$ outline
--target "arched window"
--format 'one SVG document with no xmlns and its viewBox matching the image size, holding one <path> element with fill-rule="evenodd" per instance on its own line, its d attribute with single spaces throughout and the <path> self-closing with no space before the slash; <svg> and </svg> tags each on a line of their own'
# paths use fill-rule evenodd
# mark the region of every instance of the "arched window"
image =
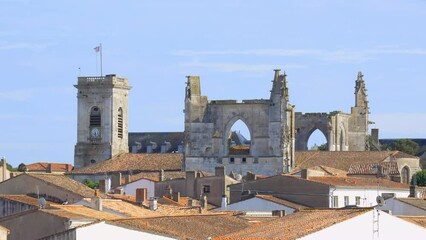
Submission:
<svg viewBox="0 0 426 240">
<path fill-rule="evenodd" d="M 118 138 L 123 138 L 123 113 L 122 108 L 119 108 L 118 111 Z"/>
<path fill-rule="evenodd" d="M 91 108 L 90 115 L 90 127 L 101 126 L 101 112 L 99 108 L 100 107 L 95 106 Z"/>
<path fill-rule="evenodd" d="M 408 184 L 410 180 L 410 170 L 409 170 L 408 166 L 406 166 L 402 168 L 401 175 L 401 181 L 402 183 L 406 183 Z"/>
<path fill-rule="evenodd" d="M 308 138 L 308 140 L 307 144 L 308 150 L 321 150 L 323 151 L 328 150 L 327 140 L 325 136 L 321 130 L 317 129 L 313 131 Z"/>
<path fill-rule="evenodd" d="M 250 150 L 251 140 L 250 132 L 246 124 L 241 120 L 237 120 L 232 126 L 229 133 L 228 137 L 228 141 L 229 155 L 248 155 L 250 154 Z"/>
</svg>

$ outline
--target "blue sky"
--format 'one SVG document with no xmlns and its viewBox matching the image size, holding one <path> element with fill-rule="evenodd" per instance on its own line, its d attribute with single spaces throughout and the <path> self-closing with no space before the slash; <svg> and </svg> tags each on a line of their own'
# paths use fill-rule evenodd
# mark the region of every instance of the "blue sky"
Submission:
<svg viewBox="0 0 426 240">
<path fill-rule="evenodd" d="M 425 67 L 426 63 L 426 0 L 396 0 L 336 1 L 318 0 L 294 1 L 243 1 L 231 0 L 199 1 L 62 1 L 0 0 L 0 55 L 1 77 L 0 100 L 0 156 L 5 156 L 12 165 L 42 161 L 72 163 L 74 146 L 76 142 L 76 85 L 78 75 L 90 76 L 97 75 L 95 45 L 103 44 L 103 72 L 129 78 L 131 84 L 129 120 L 130 131 L 183 131 L 184 90 L 186 75 L 201 75 L 202 95 L 207 95 L 211 99 L 245 99 L 268 98 L 274 68 L 282 68 L 288 75 L 291 102 L 300 112 L 327 112 L 338 110 L 349 112 L 354 102 L 354 84 L 358 70 L 363 72 L 369 94 L 371 117 L 382 138 L 426 137 L 426 112 L 422 103 L 426 85 Z"/>
</svg>

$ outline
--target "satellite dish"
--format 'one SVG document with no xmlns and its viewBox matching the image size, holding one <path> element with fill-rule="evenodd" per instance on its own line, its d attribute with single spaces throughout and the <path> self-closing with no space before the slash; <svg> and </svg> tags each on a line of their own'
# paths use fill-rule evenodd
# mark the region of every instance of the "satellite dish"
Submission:
<svg viewBox="0 0 426 240">
<path fill-rule="evenodd" d="M 380 207 L 383 206 L 385 203 L 385 201 L 383 197 L 381 196 L 377 196 L 376 199 L 376 201 L 379 207 L 380 205 Z"/>
<path fill-rule="evenodd" d="M 236 173 L 235 178 L 237 181 L 241 181 L 242 179 L 242 175 L 241 174 L 237 174 Z"/>
<path fill-rule="evenodd" d="M 40 208 L 42 209 L 45 208 L 46 204 L 46 202 L 45 198 L 42 197 L 38 199 L 38 203 Z"/>
</svg>

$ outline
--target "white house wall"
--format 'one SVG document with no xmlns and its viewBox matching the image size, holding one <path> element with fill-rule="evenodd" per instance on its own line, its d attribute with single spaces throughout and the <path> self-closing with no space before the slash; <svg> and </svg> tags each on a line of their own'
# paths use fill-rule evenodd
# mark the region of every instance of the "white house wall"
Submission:
<svg viewBox="0 0 426 240">
<path fill-rule="evenodd" d="M 149 199 L 155 196 L 155 182 L 145 179 L 141 179 L 136 181 L 135 181 L 125 185 L 121 186 L 123 188 L 126 195 L 130 195 L 136 197 L 136 189 L 139 188 L 146 188 L 147 190 L 147 199 Z"/>
<path fill-rule="evenodd" d="M 349 197 L 349 205 L 356 205 L 356 198 L 357 196 L 361 197 L 360 203 L 359 207 L 369 207 L 377 205 L 376 198 L 378 195 L 382 195 L 382 193 L 394 193 L 396 197 L 408 197 L 409 193 L 409 189 L 405 190 L 386 189 L 382 189 L 376 190 L 378 189 L 355 188 L 345 188 L 330 188 L 330 196 L 338 196 L 338 208 L 345 207 L 344 199 L 345 195 Z M 332 201 L 330 197 L 330 207 L 333 207 Z"/>
<path fill-rule="evenodd" d="M 404 202 L 402 202 L 397 199 L 392 198 L 385 201 L 385 205 L 379 209 L 383 210 L 390 210 L 392 215 L 413 216 L 426 216 L 426 211 L 422 209 L 415 207 Z"/>
<path fill-rule="evenodd" d="M 101 223 L 79 228 L 77 228 L 76 235 L 76 240 L 99 239 L 106 240 L 129 239 L 152 240 L 170 240 L 176 238 L 171 238 L 154 234 L 133 230 L 108 224 L 101 222 Z"/>
<path fill-rule="evenodd" d="M 378 214 L 373 210 L 339 223 L 301 238 L 299 239 L 308 240 L 316 240 L 320 239 L 335 240 L 339 240 L 343 239 L 347 240 L 354 239 L 423 239 L 426 233 L 426 229 L 422 227 L 390 215 L 384 212 L 380 211 L 378 228 L 373 228 L 373 214 Z M 372 231 L 376 229 L 379 229 L 378 235 Z"/>
<path fill-rule="evenodd" d="M 285 210 L 287 215 L 288 214 L 293 213 L 295 209 L 275 203 L 273 202 L 261 199 L 255 197 L 253 198 L 234 203 L 229 205 L 225 208 L 219 208 L 214 210 L 218 210 L 239 211 L 266 211 L 281 210 Z"/>
</svg>

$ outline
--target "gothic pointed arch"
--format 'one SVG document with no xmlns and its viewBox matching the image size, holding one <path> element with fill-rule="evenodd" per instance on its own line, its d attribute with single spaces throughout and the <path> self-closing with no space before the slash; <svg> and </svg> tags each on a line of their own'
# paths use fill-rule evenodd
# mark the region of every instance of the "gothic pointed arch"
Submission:
<svg viewBox="0 0 426 240">
<path fill-rule="evenodd" d="M 410 182 L 410 170 L 408 166 L 404 166 L 401 171 L 401 181 L 402 183 L 406 183 L 409 184 Z"/>
<path fill-rule="evenodd" d="M 101 111 L 99 107 L 97 106 L 93 106 L 90 110 L 90 127 L 97 127 L 101 126 Z"/>
<path fill-rule="evenodd" d="M 123 138 L 123 111 L 121 107 L 118 109 L 117 122 L 118 120 L 117 124 L 118 138 Z"/>
<path fill-rule="evenodd" d="M 251 130 L 245 119 L 239 116 L 236 116 L 230 120 L 226 126 L 224 146 L 227 146 L 228 151 L 228 155 L 250 155 L 250 150 L 251 144 L 250 140 L 251 136 Z M 241 128 L 247 128 L 241 132 L 240 129 L 237 130 L 233 127 L 237 125 Z"/>
</svg>

